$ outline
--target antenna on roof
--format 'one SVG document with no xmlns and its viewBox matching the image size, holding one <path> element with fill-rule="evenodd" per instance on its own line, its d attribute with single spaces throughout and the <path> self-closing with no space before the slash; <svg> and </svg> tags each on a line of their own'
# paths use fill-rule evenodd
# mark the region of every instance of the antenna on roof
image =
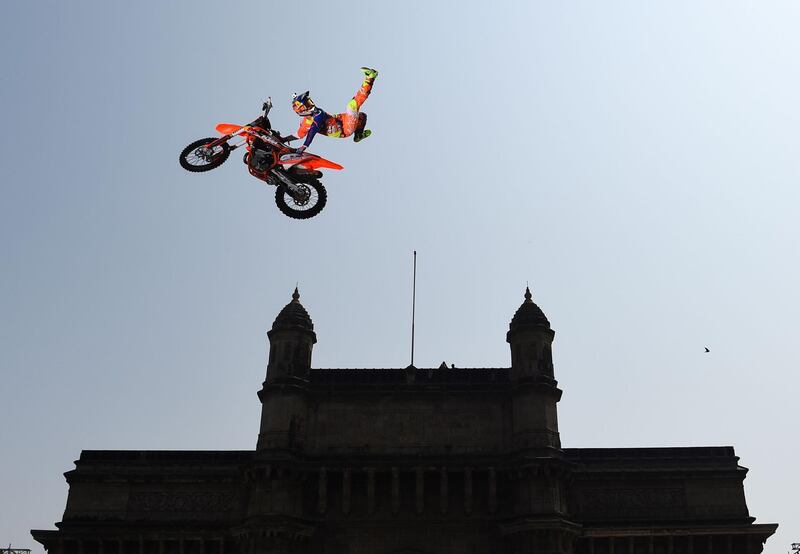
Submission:
<svg viewBox="0 0 800 554">
<path fill-rule="evenodd" d="M 414 367 L 414 351 L 415 329 L 415 299 L 416 277 L 416 258 L 417 254 L 415 250 L 413 252 L 413 270 L 412 293 L 412 317 L 411 340 L 411 360 L 410 367 Z"/>
</svg>

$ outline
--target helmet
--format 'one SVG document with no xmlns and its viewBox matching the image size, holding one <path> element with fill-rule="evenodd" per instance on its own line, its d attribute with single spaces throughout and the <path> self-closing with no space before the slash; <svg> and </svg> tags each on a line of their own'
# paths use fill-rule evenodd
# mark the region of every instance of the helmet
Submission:
<svg viewBox="0 0 800 554">
<path fill-rule="evenodd" d="M 312 114 L 315 108 L 315 105 L 309 95 L 309 91 L 306 91 L 301 94 L 294 94 L 293 97 L 292 108 L 299 116 L 307 116 Z"/>
</svg>

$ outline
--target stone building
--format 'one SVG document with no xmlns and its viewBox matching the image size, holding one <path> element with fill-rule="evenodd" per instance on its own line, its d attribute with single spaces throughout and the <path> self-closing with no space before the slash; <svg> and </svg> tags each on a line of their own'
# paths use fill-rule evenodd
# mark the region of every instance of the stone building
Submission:
<svg viewBox="0 0 800 554">
<path fill-rule="evenodd" d="M 537 554 L 758 554 L 777 524 L 754 524 L 746 506 L 742 482 L 748 470 L 739 465 L 733 447 L 562 449 L 558 430 L 557 405 L 562 393 L 555 380 L 551 351 L 554 331 L 528 291 L 510 323 L 507 339 L 511 350 L 510 368 L 312 369 L 312 348 L 318 338 L 296 290 L 290 303 L 279 313 L 268 335 L 270 347 L 266 378 L 258 395 L 262 405 L 261 425 L 255 451 L 83 451 L 74 469 L 65 474 L 70 489 L 63 518 L 55 530 L 33 530 L 32 535 L 52 554 L 272 554 L 283 553 L 376 554 L 514 553 Z"/>
</svg>

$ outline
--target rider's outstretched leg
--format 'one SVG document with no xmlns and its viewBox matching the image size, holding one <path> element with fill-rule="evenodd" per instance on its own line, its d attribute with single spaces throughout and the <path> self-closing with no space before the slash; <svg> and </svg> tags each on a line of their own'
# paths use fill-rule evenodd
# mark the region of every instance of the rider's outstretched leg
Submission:
<svg viewBox="0 0 800 554">
<path fill-rule="evenodd" d="M 365 67 L 361 68 L 365 75 L 364 80 L 354 96 L 347 104 L 346 111 L 342 116 L 343 128 L 343 132 L 342 136 L 345 137 L 355 134 L 354 140 L 358 141 L 368 136 L 364 128 L 366 121 L 366 114 L 361 114 L 359 110 L 368 97 L 372 89 L 374 81 L 378 73 L 376 70 Z"/>
</svg>

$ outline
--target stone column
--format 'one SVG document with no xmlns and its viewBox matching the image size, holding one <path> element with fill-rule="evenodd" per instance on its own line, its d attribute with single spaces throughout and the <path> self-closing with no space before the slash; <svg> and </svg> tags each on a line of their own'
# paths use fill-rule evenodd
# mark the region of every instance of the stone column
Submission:
<svg viewBox="0 0 800 554">
<path fill-rule="evenodd" d="M 440 471 L 440 510 L 442 514 L 446 514 L 448 511 L 448 496 L 449 492 L 448 487 L 448 473 L 446 467 L 442 467 Z"/>
<path fill-rule="evenodd" d="M 464 470 L 464 510 L 467 515 L 470 515 L 472 512 L 472 503 L 473 499 L 472 494 L 472 468 L 466 467 Z"/>
<path fill-rule="evenodd" d="M 398 468 L 394 466 L 391 470 L 392 479 L 391 484 L 391 494 L 392 512 L 395 516 L 399 511 L 399 481 Z"/>
<path fill-rule="evenodd" d="M 365 468 L 367 476 L 367 495 L 368 513 L 372 515 L 375 511 L 375 468 Z"/>
<path fill-rule="evenodd" d="M 424 471 L 422 467 L 417 467 L 415 471 L 416 475 L 416 513 L 421 514 L 424 509 Z"/>
<path fill-rule="evenodd" d="M 344 514 L 349 514 L 351 505 L 351 470 L 347 468 L 343 470 L 342 487 L 342 510 Z"/>
<path fill-rule="evenodd" d="M 317 510 L 320 514 L 324 514 L 327 509 L 327 472 L 325 467 L 322 467 L 319 472 L 318 481 L 318 501 Z"/>
<path fill-rule="evenodd" d="M 489 513 L 493 514 L 497 512 L 496 478 L 496 472 L 494 467 L 490 467 L 488 475 L 488 484 L 489 500 L 488 498 L 489 506 Z"/>
</svg>

